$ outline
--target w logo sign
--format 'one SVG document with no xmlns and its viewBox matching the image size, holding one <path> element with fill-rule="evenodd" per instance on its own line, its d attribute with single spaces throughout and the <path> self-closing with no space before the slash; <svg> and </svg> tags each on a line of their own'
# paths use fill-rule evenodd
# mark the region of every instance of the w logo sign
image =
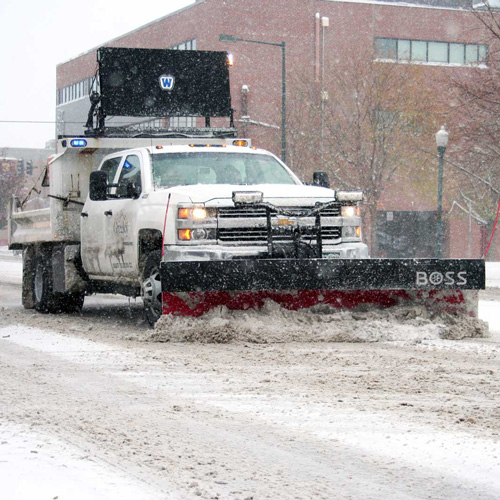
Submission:
<svg viewBox="0 0 500 500">
<path fill-rule="evenodd" d="M 175 84 L 175 77 L 174 77 L 170 75 L 163 75 L 159 77 L 159 81 L 161 89 L 163 90 L 167 90 L 169 91 L 173 89 Z"/>
</svg>

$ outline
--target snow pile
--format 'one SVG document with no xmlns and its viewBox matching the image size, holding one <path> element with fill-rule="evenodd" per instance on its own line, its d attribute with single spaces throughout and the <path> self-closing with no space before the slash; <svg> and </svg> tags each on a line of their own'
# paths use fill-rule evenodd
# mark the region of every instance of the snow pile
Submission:
<svg viewBox="0 0 500 500">
<path fill-rule="evenodd" d="M 493 287 L 491 288 L 496 288 L 500 287 L 500 262 L 486 262 L 486 287 L 488 288 Z"/>
<path fill-rule="evenodd" d="M 145 340 L 156 342 L 233 343 L 335 342 L 418 341 L 440 339 L 458 339 L 489 336 L 486 322 L 474 318 L 458 317 L 443 314 L 431 318 L 425 307 L 405 306 L 366 311 L 340 311 L 324 305 L 301 311 L 289 311 L 269 299 L 261 310 L 232 311 L 224 307 L 215 308 L 200 318 L 182 317 L 168 315 L 162 316 L 155 326 L 155 331 Z"/>
</svg>

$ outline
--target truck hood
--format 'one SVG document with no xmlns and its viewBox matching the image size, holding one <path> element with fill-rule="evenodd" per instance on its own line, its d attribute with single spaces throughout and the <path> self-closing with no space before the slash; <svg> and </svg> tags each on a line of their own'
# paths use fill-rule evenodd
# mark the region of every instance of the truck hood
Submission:
<svg viewBox="0 0 500 500">
<path fill-rule="evenodd" d="M 335 191 L 331 189 L 316 186 L 298 185 L 265 184 L 259 185 L 204 185 L 182 186 L 169 189 L 171 192 L 190 199 L 192 203 L 206 204 L 210 206 L 225 205 L 232 201 L 232 193 L 235 191 L 258 191 L 263 192 L 265 201 L 283 206 L 290 205 L 296 206 L 302 204 L 307 205 L 313 202 L 320 201 L 330 201 L 335 199 Z"/>
</svg>

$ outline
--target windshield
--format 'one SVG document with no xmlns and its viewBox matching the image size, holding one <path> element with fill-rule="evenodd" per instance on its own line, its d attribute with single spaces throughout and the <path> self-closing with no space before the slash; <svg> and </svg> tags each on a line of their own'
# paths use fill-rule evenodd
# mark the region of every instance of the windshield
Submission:
<svg viewBox="0 0 500 500">
<path fill-rule="evenodd" d="M 268 155 L 244 153 L 226 153 L 191 152 L 187 153 L 168 153 L 154 154 L 152 158 L 154 182 L 156 186 L 166 187 L 180 185 L 207 184 L 296 184 L 295 180 L 287 170 L 274 158 Z"/>
</svg>

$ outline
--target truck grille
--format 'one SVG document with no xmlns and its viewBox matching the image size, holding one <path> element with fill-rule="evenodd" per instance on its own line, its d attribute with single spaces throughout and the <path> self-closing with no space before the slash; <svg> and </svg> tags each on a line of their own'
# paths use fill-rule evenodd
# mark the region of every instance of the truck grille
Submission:
<svg viewBox="0 0 500 500">
<path fill-rule="evenodd" d="M 255 243 L 259 242 L 264 243 L 267 241 L 267 231 L 265 227 L 244 227 L 239 228 L 219 228 L 218 233 L 218 240 L 225 242 L 240 242 Z M 341 227 L 334 226 L 332 227 L 322 227 L 322 238 L 325 240 L 331 240 L 341 238 Z M 292 241 L 294 236 L 290 233 L 281 233 L 273 231 L 273 241 Z M 316 240 L 315 236 L 312 234 L 302 234 L 302 241 Z"/>
<path fill-rule="evenodd" d="M 236 218 L 251 218 L 266 217 L 266 209 L 263 207 L 224 207 L 218 209 L 219 219 Z M 321 216 L 326 217 L 339 217 L 341 209 L 339 204 L 337 205 L 331 206 L 321 211 Z M 302 213 L 311 211 L 314 207 L 308 206 L 302 207 L 283 207 L 284 210 L 291 213 Z M 271 214 L 272 216 L 277 214 L 276 210 L 271 209 Z"/>
<path fill-rule="evenodd" d="M 256 244 L 265 245 L 267 241 L 267 220 L 265 207 L 240 206 L 236 207 L 218 207 L 217 239 L 221 242 L 239 244 Z M 295 206 L 282 208 L 288 215 L 279 214 L 276 209 L 271 209 L 272 233 L 272 239 L 276 242 L 292 242 L 294 237 L 293 233 L 297 230 L 296 223 L 300 224 L 301 240 L 307 242 L 316 242 L 315 227 L 315 216 L 301 217 L 298 221 L 295 215 L 308 213 L 315 207 L 309 206 Z M 341 228 L 338 221 L 332 219 L 341 216 L 341 205 L 339 203 L 326 207 L 321 211 L 322 235 L 322 240 L 339 240 L 341 236 Z"/>
</svg>

